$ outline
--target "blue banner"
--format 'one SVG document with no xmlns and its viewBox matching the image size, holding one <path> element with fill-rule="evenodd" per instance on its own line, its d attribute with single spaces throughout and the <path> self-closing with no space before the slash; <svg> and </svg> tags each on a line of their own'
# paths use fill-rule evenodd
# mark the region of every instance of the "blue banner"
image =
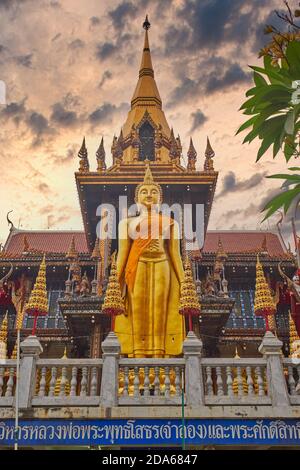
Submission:
<svg viewBox="0 0 300 470">
<path fill-rule="evenodd" d="M 186 445 L 248 445 L 300 445 L 300 420 L 291 419 L 283 420 L 270 419 L 254 420 L 218 420 L 186 419 L 184 429 L 181 420 L 153 419 L 147 419 L 109 420 L 21 420 L 16 434 L 13 420 L 4 420 L 0 422 L 0 445 L 12 446 L 17 435 L 19 445 L 23 446 L 54 445 L 70 445 L 131 446 L 144 445 L 148 446 L 181 445 L 184 433 Z"/>
</svg>

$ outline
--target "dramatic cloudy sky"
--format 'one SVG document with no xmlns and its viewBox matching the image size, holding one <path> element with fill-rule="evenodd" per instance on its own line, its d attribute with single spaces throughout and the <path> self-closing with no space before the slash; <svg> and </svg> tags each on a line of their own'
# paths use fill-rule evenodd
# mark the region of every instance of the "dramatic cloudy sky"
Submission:
<svg viewBox="0 0 300 470">
<path fill-rule="evenodd" d="M 86 138 L 91 166 L 96 169 L 95 152 L 102 135 L 108 155 L 114 133 L 118 133 L 125 120 L 130 100 L 136 83 L 143 41 L 142 23 L 147 12 L 152 24 L 150 32 L 151 49 L 156 78 L 169 124 L 181 135 L 185 157 L 190 134 L 192 135 L 198 154 L 198 166 L 202 167 L 207 134 L 216 153 L 215 166 L 219 173 L 218 188 L 210 224 L 210 229 L 233 228 L 259 229 L 262 217 L 259 211 L 262 203 L 273 194 L 276 183 L 265 179 L 265 175 L 286 168 L 282 159 L 273 161 L 270 154 L 259 164 L 254 164 L 258 145 L 242 146 L 243 135 L 235 137 L 235 132 L 245 118 L 238 110 L 251 83 L 248 65 L 258 63 L 257 52 L 266 41 L 263 31 L 264 24 L 277 21 L 273 11 L 282 8 L 281 0 L 53 0 L 0 0 L 0 79 L 6 83 L 7 90 L 6 105 L 0 105 L 0 164 L 1 172 L 0 195 L 0 241 L 5 241 L 7 234 L 6 213 L 11 209 L 15 225 L 25 229 L 82 229 L 73 172 L 78 168 L 77 154 L 84 134 Z"/>
</svg>

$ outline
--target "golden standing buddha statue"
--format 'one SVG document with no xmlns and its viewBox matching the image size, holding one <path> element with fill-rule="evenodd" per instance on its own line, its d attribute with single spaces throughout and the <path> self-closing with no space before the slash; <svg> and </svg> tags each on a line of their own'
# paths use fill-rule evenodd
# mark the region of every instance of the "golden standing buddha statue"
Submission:
<svg viewBox="0 0 300 470">
<path fill-rule="evenodd" d="M 159 207 L 162 201 L 162 191 L 160 185 L 154 182 L 149 165 L 148 165 L 143 182 L 136 187 L 135 199 L 140 213 L 136 216 L 123 219 L 119 225 L 119 248 L 117 262 L 117 269 L 122 291 L 125 298 L 125 313 L 117 317 L 115 323 L 115 331 L 121 344 L 121 353 L 133 357 L 162 357 L 179 355 L 182 351 L 182 345 L 185 335 L 184 319 L 179 313 L 180 285 L 184 277 L 184 272 L 180 254 L 179 231 L 178 224 L 172 219 L 159 213 Z"/>
</svg>

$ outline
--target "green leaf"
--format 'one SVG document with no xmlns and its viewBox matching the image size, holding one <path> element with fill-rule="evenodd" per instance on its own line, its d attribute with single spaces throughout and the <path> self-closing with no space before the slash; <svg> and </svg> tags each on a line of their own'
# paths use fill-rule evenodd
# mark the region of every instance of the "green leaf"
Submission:
<svg viewBox="0 0 300 470">
<path fill-rule="evenodd" d="M 263 209 L 262 212 L 268 210 L 267 214 L 266 215 L 263 220 L 264 221 L 276 212 L 280 207 L 284 207 L 284 211 L 286 214 L 288 210 L 293 201 L 300 193 L 300 185 L 297 185 L 296 188 L 290 190 L 284 191 L 285 192 L 279 194 L 270 200 Z"/>
<path fill-rule="evenodd" d="M 294 181 L 295 185 L 296 183 L 300 184 L 300 175 L 281 174 L 280 174 L 274 174 L 276 175 L 267 176 L 267 178 L 272 179 L 285 179 L 290 181 Z"/>
<path fill-rule="evenodd" d="M 253 75 L 254 82 L 257 88 L 258 87 L 264 86 L 268 85 L 268 83 L 264 78 L 264 77 L 256 72 L 254 72 Z"/>
<path fill-rule="evenodd" d="M 261 129 L 259 133 L 260 138 L 264 138 L 260 148 L 258 152 L 256 161 L 258 161 L 264 154 L 272 144 L 276 142 L 276 140 L 281 133 L 281 130 L 285 121 L 285 115 L 280 115 L 282 116 L 277 116 L 270 119 L 264 122 Z"/>
<path fill-rule="evenodd" d="M 240 110 L 249 108 L 253 106 L 261 106 L 262 104 L 266 105 L 274 103 L 274 101 L 278 102 L 279 101 L 286 102 L 286 106 L 288 106 L 290 100 L 292 95 L 293 90 L 285 87 L 281 85 L 269 85 L 264 87 L 256 88 L 255 95 L 244 103 L 241 105 Z M 251 90 L 254 91 L 253 87 Z M 266 103 L 268 101 L 271 103 Z"/>
<path fill-rule="evenodd" d="M 273 139 L 270 138 L 268 139 L 265 138 L 262 143 L 260 147 L 257 155 L 256 162 L 260 160 L 260 159 L 265 153 L 272 144 L 273 143 Z"/>
<path fill-rule="evenodd" d="M 289 71 L 291 78 L 295 80 L 300 79 L 300 43 L 297 41 L 293 41 L 288 44 L 286 51 L 286 54 L 287 60 L 289 64 Z"/>
<path fill-rule="evenodd" d="M 278 82 L 285 86 L 290 87 L 292 83 L 292 79 L 289 75 L 289 73 L 287 74 L 283 74 L 283 70 L 282 69 L 280 73 L 276 71 L 271 69 L 267 70 L 263 68 L 255 66 L 249 66 L 251 69 L 264 75 L 267 75 L 270 80 L 272 79 L 278 80 Z"/>
<path fill-rule="evenodd" d="M 293 157 L 295 150 L 296 150 L 294 141 L 295 139 L 290 138 L 285 142 L 284 149 L 284 154 L 287 162 Z"/>
<path fill-rule="evenodd" d="M 281 145 L 282 145 L 280 136 L 276 138 L 274 142 L 273 151 L 273 158 L 275 158 L 279 151 L 281 147 Z"/>
<path fill-rule="evenodd" d="M 254 116 L 248 120 L 242 125 L 240 127 L 237 131 L 235 135 L 236 135 L 246 129 L 250 126 L 253 125 L 257 118 L 257 116 Z"/>
<path fill-rule="evenodd" d="M 291 167 L 287 169 L 291 170 L 289 171 L 300 171 L 300 167 Z"/>
</svg>

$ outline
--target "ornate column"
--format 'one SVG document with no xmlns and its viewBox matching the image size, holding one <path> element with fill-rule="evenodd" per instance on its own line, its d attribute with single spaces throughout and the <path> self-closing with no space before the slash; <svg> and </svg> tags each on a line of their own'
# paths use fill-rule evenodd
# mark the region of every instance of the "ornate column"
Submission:
<svg viewBox="0 0 300 470">
<path fill-rule="evenodd" d="M 183 350 L 185 361 L 185 381 L 186 403 L 189 406 L 199 406 L 204 405 L 204 388 L 202 371 L 201 366 L 202 341 L 195 335 L 195 333 L 190 331 L 187 336 L 183 344 Z"/>
<path fill-rule="evenodd" d="M 118 362 L 120 355 L 121 347 L 118 338 L 114 332 L 110 332 L 106 338 L 102 343 L 103 359 L 102 378 L 101 383 L 100 402 L 101 406 L 108 408 L 115 406 L 117 406 L 118 400 Z"/>
<path fill-rule="evenodd" d="M 31 400 L 35 390 L 36 378 L 36 362 L 43 351 L 43 349 L 37 337 L 35 336 L 29 336 L 20 344 L 21 352 L 21 356 L 19 384 L 19 408 L 22 409 L 31 408 Z"/>
<path fill-rule="evenodd" d="M 267 374 L 268 392 L 271 398 L 273 407 L 290 407 L 290 404 L 287 387 L 282 364 L 282 350 L 281 350 L 283 343 L 276 337 L 275 337 L 271 331 L 267 331 L 259 348 L 259 352 L 264 355 L 267 361 Z"/>
</svg>

